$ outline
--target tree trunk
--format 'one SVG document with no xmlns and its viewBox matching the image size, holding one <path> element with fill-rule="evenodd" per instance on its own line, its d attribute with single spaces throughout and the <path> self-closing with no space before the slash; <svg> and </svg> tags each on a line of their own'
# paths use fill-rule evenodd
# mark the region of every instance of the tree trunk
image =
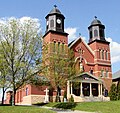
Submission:
<svg viewBox="0 0 120 113">
<path fill-rule="evenodd" d="M 59 86 L 57 86 L 57 91 L 56 102 L 61 102 L 60 96 L 61 94 L 61 90 Z"/>
<path fill-rule="evenodd" d="M 2 93 L 3 91 L 2 100 L 2 106 L 4 103 L 4 99 L 5 93 L 5 89 L 6 88 L 2 87 Z"/>
<path fill-rule="evenodd" d="M 12 99 L 12 105 L 15 106 L 15 99 L 16 91 L 15 86 L 13 86 L 13 90 Z"/>
</svg>

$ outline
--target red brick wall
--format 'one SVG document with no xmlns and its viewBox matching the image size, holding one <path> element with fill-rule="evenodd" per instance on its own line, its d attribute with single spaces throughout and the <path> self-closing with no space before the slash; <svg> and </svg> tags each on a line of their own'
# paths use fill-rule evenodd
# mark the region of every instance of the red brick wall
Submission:
<svg viewBox="0 0 120 113">
<path fill-rule="evenodd" d="M 109 90 L 110 90 L 110 87 L 112 83 L 112 74 L 111 65 L 110 52 L 110 48 L 108 43 L 94 42 L 89 45 L 91 48 L 95 53 L 95 60 L 94 58 L 95 68 L 94 66 L 95 73 L 94 71 L 95 76 L 99 77 L 103 78 L 102 79 L 104 82 L 105 87 Z M 104 59 L 101 58 L 100 54 L 100 50 L 104 50 Z M 108 54 L 108 59 L 106 59 L 105 51 L 106 52 L 107 50 Z M 104 73 L 104 76 L 101 77 L 101 71 L 102 69 Z M 107 72 L 108 70 L 108 77 L 105 77 L 106 70 Z"/>
<path fill-rule="evenodd" d="M 67 36 L 65 36 L 61 34 L 53 33 L 49 32 L 44 38 L 44 42 L 48 43 L 56 41 L 56 42 L 60 42 L 66 44 L 68 44 L 68 40 Z"/>
</svg>

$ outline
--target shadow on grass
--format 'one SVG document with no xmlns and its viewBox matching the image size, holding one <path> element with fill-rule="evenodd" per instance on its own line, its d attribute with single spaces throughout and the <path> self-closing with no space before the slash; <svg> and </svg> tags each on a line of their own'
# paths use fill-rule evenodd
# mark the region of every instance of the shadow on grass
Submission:
<svg viewBox="0 0 120 113">
<path fill-rule="evenodd" d="M 41 103 L 32 104 L 32 105 L 39 106 L 43 106 L 49 103 L 45 103 L 41 102 Z"/>
<path fill-rule="evenodd" d="M 0 104 L 0 106 L 11 106 L 11 104 Z"/>
</svg>

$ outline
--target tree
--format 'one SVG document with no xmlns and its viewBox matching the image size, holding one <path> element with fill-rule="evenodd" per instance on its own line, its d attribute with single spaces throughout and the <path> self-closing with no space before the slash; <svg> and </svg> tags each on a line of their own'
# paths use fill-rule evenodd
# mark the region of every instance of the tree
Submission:
<svg viewBox="0 0 120 113">
<path fill-rule="evenodd" d="M 15 104 L 15 98 L 16 90 L 18 89 L 30 79 L 36 73 L 41 72 L 42 68 L 40 63 L 35 63 L 37 62 L 35 61 L 40 62 L 41 58 L 41 49 L 42 45 L 41 40 L 41 29 L 39 21 L 37 19 L 33 19 L 28 17 L 24 17 L 20 19 L 13 18 L 3 19 L 1 19 L 0 24 L 0 43 L 2 48 L 6 66 L 4 67 L 8 67 L 9 73 L 9 81 L 11 84 L 13 90 L 13 94 L 14 106 Z"/>
<path fill-rule="evenodd" d="M 4 103 L 4 99 L 5 93 L 8 88 L 10 88 L 10 83 L 8 79 L 8 71 L 9 71 L 6 64 L 3 54 L 3 52 L 0 44 L 0 88 L 2 88 L 2 106 Z"/>
<path fill-rule="evenodd" d="M 68 48 L 63 52 L 61 52 L 60 48 L 59 51 L 55 50 L 57 51 L 53 52 L 52 53 L 51 55 L 51 51 L 49 54 L 50 49 L 49 51 L 49 45 L 44 45 L 44 49 L 43 52 L 44 50 L 43 56 L 44 56 L 43 60 L 46 66 L 46 69 L 43 71 L 46 73 L 44 73 L 46 77 L 47 78 L 51 81 L 51 85 L 55 90 L 56 88 L 57 92 L 56 101 L 60 101 L 61 89 L 61 88 L 66 90 L 66 86 L 67 80 L 68 80 L 72 77 L 75 76 L 75 72 L 74 55 L 73 51 L 68 49 Z M 50 46 L 52 46 L 51 44 Z M 61 48 L 63 47 L 59 47 Z M 51 49 L 53 50 L 53 48 Z M 47 51 L 49 52 L 46 52 Z"/>
<path fill-rule="evenodd" d="M 118 100 L 120 100 L 120 81 L 118 81 L 117 88 L 117 90 Z"/>
<path fill-rule="evenodd" d="M 117 88 L 115 84 L 112 84 L 111 87 L 109 94 L 110 98 L 110 100 L 117 100 Z"/>
</svg>

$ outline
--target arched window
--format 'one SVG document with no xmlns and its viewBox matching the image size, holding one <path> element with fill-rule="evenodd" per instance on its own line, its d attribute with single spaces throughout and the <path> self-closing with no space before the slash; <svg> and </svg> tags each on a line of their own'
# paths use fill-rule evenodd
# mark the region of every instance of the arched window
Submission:
<svg viewBox="0 0 120 113">
<path fill-rule="evenodd" d="M 98 37 L 98 32 L 95 28 L 94 33 L 94 37 Z"/>
<path fill-rule="evenodd" d="M 56 47 L 56 42 L 54 40 L 53 47 L 53 52 L 55 52 L 55 47 L 56 49 L 55 45 Z"/>
<path fill-rule="evenodd" d="M 108 51 L 105 52 L 106 60 L 108 60 Z"/>
<path fill-rule="evenodd" d="M 28 94 L 28 87 L 26 87 L 26 97 Z"/>
<path fill-rule="evenodd" d="M 102 50 L 102 59 L 104 59 L 104 50 Z"/>
<path fill-rule="evenodd" d="M 93 74 L 93 70 L 90 70 L 90 74 L 94 75 Z"/>
<path fill-rule="evenodd" d="M 58 42 L 58 52 L 60 52 L 60 42 Z"/>
<path fill-rule="evenodd" d="M 108 70 L 106 70 L 106 77 L 108 77 Z"/>
<path fill-rule="evenodd" d="M 54 22 L 53 18 L 50 22 L 50 26 L 51 28 L 54 27 Z"/>
<path fill-rule="evenodd" d="M 62 52 L 64 52 L 64 43 L 62 43 Z"/>
<path fill-rule="evenodd" d="M 100 37 L 102 37 L 103 39 L 104 35 L 104 30 L 102 29 L 100 29 Z"/>
<path fill-rule="evenodd" d="M 104 77 L 104 70 L 101 70 L 101 77 Z"/>
<path fill-rule="evenodd" d="M 101 50 L 99 48 L 99 59 L 101 59 Z"/>
</svg>

